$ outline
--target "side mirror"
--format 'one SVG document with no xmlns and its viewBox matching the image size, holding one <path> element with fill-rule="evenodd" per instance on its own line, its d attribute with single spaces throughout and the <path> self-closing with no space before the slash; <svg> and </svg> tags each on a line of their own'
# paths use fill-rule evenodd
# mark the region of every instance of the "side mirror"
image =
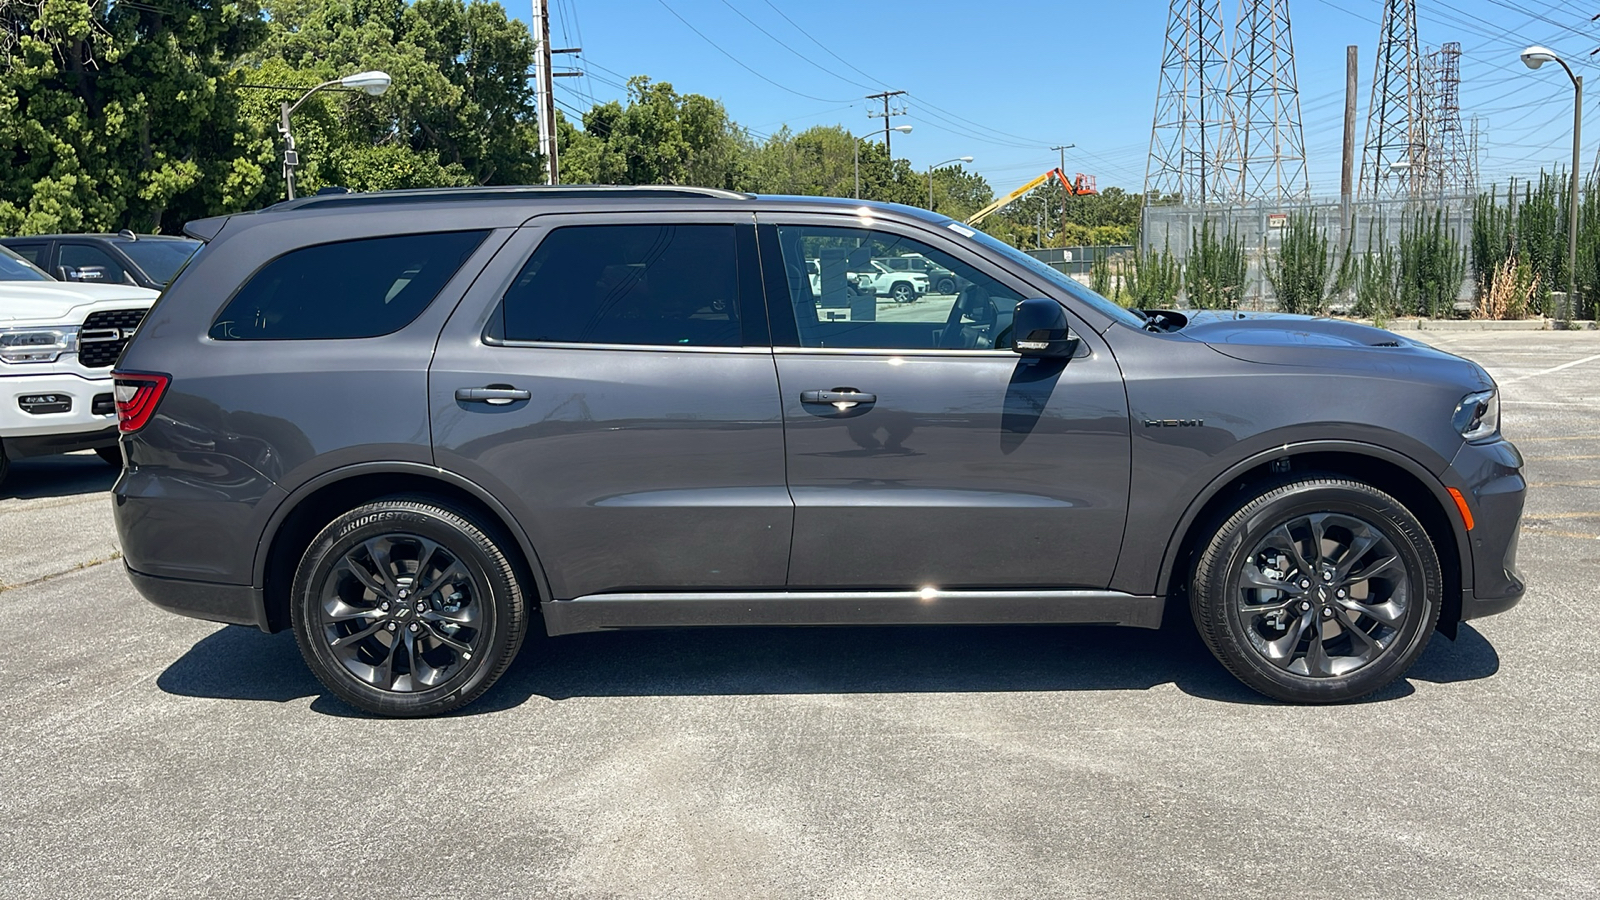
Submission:
<svg viewBox="0 0 1600 900">
<path fill-rule="evenodd" d="M 75 267 L 64 265 L 57 266 L 59 280 L 66 282 L 78 282 L 82 280 L 79 270 Z"/>
<path fill-rule="evenodd" d="M 1077 348 L 1077 338 L 1071 333 L 1065 309 L 1057 301 L 1046 298 L 1023 299 L 1017 305 L 1013 317 L 1014 351 L 1025 357 L 1071 357 Z"/>
</svg>

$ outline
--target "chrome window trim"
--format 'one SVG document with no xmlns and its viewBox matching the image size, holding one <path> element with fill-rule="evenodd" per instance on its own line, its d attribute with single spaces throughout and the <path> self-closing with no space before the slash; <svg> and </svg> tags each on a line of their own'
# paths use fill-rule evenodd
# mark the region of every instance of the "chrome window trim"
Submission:
<svg viewBox="0 0 1600 900">
<path fill-rule="evenodd" d="M 598 343 L 572 342 L 552 342 L 496 339 L 485 336 L 480 340 L 485 346 L 518 349 L 592 350 L 609 351 L 687 352 L 694 353 L 771 354 L 772 348 L 764 346 L 749 347 L 737 346 L 721 346 Z"/>
</svg>

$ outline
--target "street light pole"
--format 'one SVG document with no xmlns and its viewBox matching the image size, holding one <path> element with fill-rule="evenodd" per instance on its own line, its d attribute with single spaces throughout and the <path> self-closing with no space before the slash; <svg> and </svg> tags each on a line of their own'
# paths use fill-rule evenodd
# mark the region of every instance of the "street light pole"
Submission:
<svg viewBox="0 0 1600 900">
<path fill-rule="evenodd" d="M 932 212 L 934 208 L 933 187 L 933 173 L 935 168 L 955 162 L 966 163 L 971 163 L 975 157 L 969 155 L 943 161 L 929 166 L 928 173 L 928 190 L 929 202 L 928 209 Z"/>
<path fill-rule="evenodd" d="M 295 169 L 298 165 L 298 156 L 291 128 L 291 114 L 314 94 L 324 89 L 337 86 L 346 88 L 363 90 L 370 95 L 377 96 L 385 92 L 391 84 L 391 77 L 386 73 L 379 71 L 365 71 L 325 82 L 312 88 L 292 103 L 284 100 L 280 106 L 280 119 L 279 130 L 284 139 L 283 170 L 288 200 L 296 199 L 295 186 Z"/>
<path fill-rule="evenodd" d="M 1582 77 L 1575 74 L 1567 63 L 1548 48 L 1536 45 L 1529 47 L 1522 52 L 1521 59 L 1530 69 L 1536 70 L 1546 62 L 1555 61 L 1566 71 L 1574 86 L 1574 114 L 1572 166 L 1570 183 L 1568 235 L 1569 239 L 1569 280 L 1567 301 L 1569 311 L 1576 302 L 1576 276 L 1579 187 L 1579 168 L 1580 160 L 1583 82 Z"/>
</svg>

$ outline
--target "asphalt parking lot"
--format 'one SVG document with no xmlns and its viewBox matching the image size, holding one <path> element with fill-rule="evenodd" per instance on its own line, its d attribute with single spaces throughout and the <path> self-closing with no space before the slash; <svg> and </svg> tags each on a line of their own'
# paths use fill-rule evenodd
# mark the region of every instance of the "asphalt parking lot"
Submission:
<svg viewBox="0 0 1600 900">
<path fill-rule="evenodd" d="M 1327 709 L 1275 706 L 1237 684 L 1181 626 L 1158 632 L 1067 627 L 649 632 L 532 639 L 501 685 L 461 715 L 421 722 L 366 719 L 322 691 L 302 665 L 292 638 L 173 617 L 143 603 L 123 577 L 110 517 L 111 470 L 91 454 L 20 462 L 0 494 L 0 611 L 7 637 L 0 673 L 6 684 L 0 745 L 0 897 L 380 896 L 637 897 L 1564 897 L 1600 895 L 1600 682 L 1592 621 L 1600 561 L 1600 332 L 1442 333 L 1419 335 L 1487 366 L 1504 388 L 1504 430 L 1524 451 L 1531 488 L 1520 550 L 1531 593 L 1512 613 L 1466 625 L 1455 643 L 1437 637 L 1409 676 L 1372 701 Z"/>
</svg>

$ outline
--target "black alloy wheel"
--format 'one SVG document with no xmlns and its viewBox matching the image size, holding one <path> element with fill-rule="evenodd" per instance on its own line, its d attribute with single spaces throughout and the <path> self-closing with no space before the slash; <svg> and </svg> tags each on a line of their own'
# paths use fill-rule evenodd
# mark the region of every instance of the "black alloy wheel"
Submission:
<svg viewBox="0 0 1600 900">
<path fill-rule="evenodd" d="M 1220 526 L 1199 557 L 1190 593 L 1196 622 L 1210 649 L 1237 677 L 1260 692 L 1284 701 L 1310 703 L 1348 701 L 1376 691 L 1404 673 L 1421 653 L 1439 617 L 1442 579 L 1436 552 L 1418 519 L 1397 500 L 1368 485 L 1333 477 L 1301 480 L 1269 490 L 1251 500 Z"/>
<path fill-rule="evenodd" d="M 426 498 L 399 498 L 372 503 L 342 515 L 320 533 L 306 553 L 296 574 L 291 617 L 302 654 L 323 685 L 354 706 L 382 716 L 421 716 L 441 713 L 468 703 L 490 687 L 510 663 L 521 643 L 526 625 L 524 604 L 512 564 L 494 537 L 463 514 Z"/>
<path fill-rule="evenodd" d="M 939 281 L 936 289 L 938 293 L 947 295 L 956 293 L 956 285 L 952 278 L 946 277 Z"/>
</svg>

